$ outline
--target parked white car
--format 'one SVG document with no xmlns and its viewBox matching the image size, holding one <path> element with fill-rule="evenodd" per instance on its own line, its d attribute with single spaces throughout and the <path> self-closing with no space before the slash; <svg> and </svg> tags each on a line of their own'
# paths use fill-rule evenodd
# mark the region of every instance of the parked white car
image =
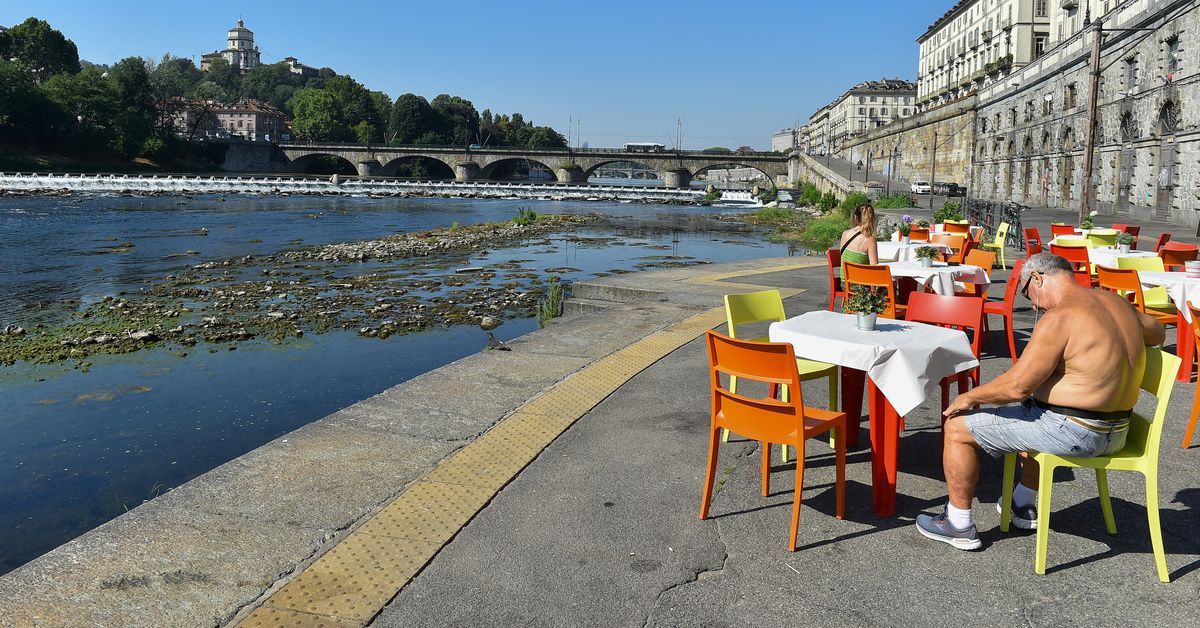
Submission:
<svg viewBox="0 0 1200 628">
<path fill-rule="evenodd" d="M 931 186 L 929 182 L 921 181 L 916 181 L 911 184 L 911 192 L 915 194 L 927 194 L 931 193 Z"/>
</svg>

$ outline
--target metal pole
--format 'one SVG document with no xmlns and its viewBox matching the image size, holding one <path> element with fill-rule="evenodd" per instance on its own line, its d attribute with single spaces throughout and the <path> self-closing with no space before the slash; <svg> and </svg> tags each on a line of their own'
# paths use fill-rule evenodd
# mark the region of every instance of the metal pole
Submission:
<svg viewBox="0 0 1200 628">
<path fill-rule="evenodd" d="M 864 170 L 864 183 L 869 183 L 869 175 L 872 157 L 872 151 L 868 148 L 866 162 L 866 166 Z"/>
<path fill-rule="evenodd" d="M 936 130 L 933 133 L 931 160 L 931 173 L 929 183 L 930 188 L 929 197 L 929 205 L 930 209 L 933 209 L 934 201 L 934 195 L 933 186 L 935 185 L 936 165 L 936 157 L 938 134 Z"/>
<path fill-rule="evenodd" d="M 892 171 L 894 167 L 894 156 L 895 152 L 894 150 L 889 153 L 889 156 L 887 178 L 886 189 L 886 194 L 891 197 L 891 187 Z"/>
<path fill-rule="evenodd" d="M 1103 36 L 1102 19 L 1097 19 L 1094 23 L 1093 43 L 1091 55 L 1091 78 L 1089 92 L 1087 131 L 1085 146 L 1083 189 L 1079 213 L 1079 219 L 1080 225 L 1093 208 L 1095 197 L 1093 181 L 1093 174 L 1095 155 L 1095 141 L 1098 113 L 1098 98 L 1099 82 L 1101 74 L 1101 63 Z"/>
</svg>

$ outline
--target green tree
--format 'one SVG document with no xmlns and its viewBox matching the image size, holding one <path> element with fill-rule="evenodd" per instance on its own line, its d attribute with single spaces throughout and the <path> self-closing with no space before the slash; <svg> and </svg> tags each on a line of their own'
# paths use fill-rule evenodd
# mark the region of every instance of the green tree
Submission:
<svg viewBox="0 0 1200 628">
<path fill-rule="evenodd" d="M 460 97 L 446 94 L 440 94 L 429 103 L 440 119 L 440 132 L 451 144 L 465 145 L 479 141 L 479 115 L 473 104 L 469 101 Z"/>
<path fill-rule="evenodd" d="M 406 93 L 397 98 L 393 107 L 389 127 L 389 132 L 392 138 L 390 143 L 399 144 L 416 144 L 420 140 L 428 140 L 420 143 L 429 143 L 433 144 L 442 143 L 434 130 L 436 123 L 436 114 L 427 100 L 423 97 L 410 93 Z"/>
<path fill-rule="evenodd" d="M 8 30 L 5 58 L 12 60 L 31 74 L 38 85 L 53 75 L 64 73 L 75 73 L 80 71 L 80 63 L 76 45 L 59 31 L 52 28 L 46 21 L 31 17 Z"/>
<path fill-rule="evenodd" d="M 198 83 L 191 91 L 190 97 L 200 100 L 209 101 L 216 103 L 228 103 L 236 98 L 220 86 L 212 81 L 206 79 Z"/>
<path fill-rule="evenodd" d="M 372 137 L 372 141 L 377 141 L 383 143 L 387 143 L 387 130 L 390 124 L 392 109 L 392 101 L 390 96 L 383 92 L 379 91 L 372 91 L 370 94 L 377 119 L 377 134 Z"/>
<path fill-rule="evenodd" d="M 734 151 L 731 149 L 724 147 L 711 147 L 702 150 L 701 153 L 712 154 L 732 154 Z"/>
<path fill-rule="evenodd" d="M 296 92 L 303 87 L 305 82 L 303 77 L 291 72 L 286 63 L 260 65 L 248 71 L 241 79 L 240 94 L 241 99 L 252 99 L 268 103 L 277 108 L 287 111 L 287 103 Z"/>
<path fill-rule="evenodd" d="M 145 141 L 152 134 L 154 123 L 159 118 L 149 73 L 144 60 L 138 57 L 127 57 L 114 65 L 109 72 L 109 78 L 115 85 L 117 97 L 117 123 L 119 127 L 118 148 L 123 154 L 130 157 L 138 155 Z"/>
<path fill-rule="evenodd" d="M 524 145 L 530 148 L 550 148 L 567 147 L 566 139 L 552 128 L 545 126 L 530 127 L 529 133 Z"/>
<path fill-rule="evenodd" d="M 234 97 L 239 96 L 241 89 L 241 76 L 239 70 L 232 67 L 226 59 L 222 58 L 217 58 L 212 61 L 208 70 L 204 72 L 204 78 L 219 86 L 226 93 Z"/>
<path fill-rule="evenodd" d="M 119 133 L 117 122 L 119 116 L 118 95 L 115 83 L 109 80 L 96 68 L 92 67 L 75 74 L 61 74 L 53 76 L 42 86 L 42 90 L 50 101 L 64 114 L 65 129 L 73 140 L 76 149 L 84 153 L 106 153 L 114 147 Z"/>
<path fill-rule="evenodd" d="M 21 66 L 0 57 L 0 144 L 11 142 L 25 144 L 50 139 L 65 121 L 65 113 L 54 103 L 34 84 L 33 79 Z M 65 74 L 59 76 L 70 77 L 73 75 Z"/>
<path fill-rule="evenodd" d="M 294 115 L 293 129 L 300 138 L 312 141 L 338 141 L 345 138 L 346 130 L 340 126 L 337 99 L 326 90 L 306 88 L 296 92 L 289 104 Z"/>
<path fill-rule="evenodd" d="M 157 102 L 162 103 L 173 98 L 182 98 L 197 84 L 201 81 L 202 75 L 190 59 L 164 54 L 160 61 L 154 64 L 148 64 L 150 82 L 154 97 Z"/>
</svg>

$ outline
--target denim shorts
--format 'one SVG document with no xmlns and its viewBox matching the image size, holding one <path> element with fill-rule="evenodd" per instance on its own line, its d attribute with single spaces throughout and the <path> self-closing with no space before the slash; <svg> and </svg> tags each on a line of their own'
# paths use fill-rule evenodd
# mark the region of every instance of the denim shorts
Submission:
<svg viewBox="0 0 1200 628">
<path fill-rule="evenodd" d="M 1064 456 L 1086 457 L 1110 455 L 1120 450 L 1125 445 L 1128 429 L 1107 433 L 1096 432 L 1068 421 L 1064 415 L 1038 407 L 1029 399 L 1022 404 L 983 409 L 962 415 L 966 426 L 981 449 L 997 459 L 1006 453 L 1019 452 L 1041 452 Z"/>
</svg>

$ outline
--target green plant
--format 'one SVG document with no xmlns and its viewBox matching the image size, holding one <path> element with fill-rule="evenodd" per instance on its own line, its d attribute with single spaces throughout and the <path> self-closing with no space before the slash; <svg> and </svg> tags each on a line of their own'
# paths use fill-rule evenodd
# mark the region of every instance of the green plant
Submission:
<svg viewBox="0 0 1200 628">
<path fill-rule="evenodd" d="M 914 254 L 919 259 L 935 259 L 941 256 L 941 251 L 939 248 L 931 246 L 922 246 L 915 249 Z"/>
<path fill-rule="evenodd" d="M 859 192 L 855 192 L 850 194 L 839 204 L 839 208 L 848 213 L 862 204 L 869 202 L 869 198 L 865 193 Z"/>
<path fill-rule="evenodd" d="M 764 207 L 753 212 L 752 216 L 756 222 L 767 223 L 791 222 L 796 220 L 798 217 L 794 210 L 776 207 Z"/>
<path fill-rule="evenodd" d="M 715 188 L 706 192 L 703 200 L 710 203 L 719 200 L 721 197 L 721 192 Z"/>
<path fill-rule="evenodd" d="M 832 209 L 838 206 L 838 200 L 832 192 L 826 192 L 821 197 L 818 203 L 818 207 L 822 210 L 827 211 Z"/>
<path fill-rule="evenodd" d="M 1120 245 L 1131 245 L 1136 240 L 1132 234 L 1122 231 L 1117 234 L 1116 241 Z"/>
<path fill-rule="evenodd" d="M 818 206 L 822 198 L 822 194 L 815 184 L 808 182 L 803 182 L 799 203 L 806 206 Z"/>
<path fill-rule="evenodd" d="M 817 218 L 808 223 L 798 239 L 806 246 L 816 250 L 824 250 L 836 244 L 846 230 L 850 228 L 850 220 L 838 212 L 833 212 Z"/>
<path fill-rule="evenodd" d="M 764 203 L 770 203 L 778 200 L 778 191 L 776 187 L 774 186 L 761 190 L 757 197 Z"/>
<path fill-rule="evenodd" d="M 1094 218 L 1098 213 L 1097 211 L 1093 211 L 1086 215 L 1083 219 L 1080 224 L 1080 229 L 1094 229 Z"/>
<path fill-rule="evenodd" d="M 911 224 L 902 221 L 898 224 L 896 229 L 899 233 L 901 237 L 908 237 L 911 232 Z"/>
<path fill-rule="evenodd" d="M 900 194 L 898 195 L 881 196 L 873 204 L 874 207 L 888 209 L 901 209 L 914 206 L 911 197 L 907 195 Z"/>
<path fill-rule="evenodd" d="M 513 219 L 514 223 L 520 226 L 527 226 L 532 224 L 538 220 L 538 214 L 528 207 L 520 207 L 517 214 Z"/>
<path fill-rule="evenodd" d="M 919 227 L 928 229 L 930 226 L 930 221 L 928 220 L 922 219 L 917 222 L 917 223 Z"/>
<path fill-rule="evenodd" d="M 546 294 L 538 301 L 536 312 L 539 328 L 543 328 L 548 324 L 551 319 L 561 316 L 562 312 L 562 306 L 565 296 L 566 289 L 562 282 L 557 278 L 551 278 L 547 286 Z"/>
<path fill-rule="evenodd" d="M 962 215 L 960 212 L 960 206 L 957 202 L 946 201 L 941 209 L 935 211 L 933 215 L 933 223 L 943 223 L 949 221 L 953 221 L 962 220 Z"/>
<path fill-rule="evenodd" d="M 451 232 L 458 231 L 461 227 L 460 223 L 456 221 L 450 225 L 449 229 Z"/>
<path fill-rule="evenodd" d="M 887 296 L 882 287 L 874 286 L 853 285 L 850 290 L 849 295 L 844 304 L 845 313 L 874 314 L 883 313 L 887 308 Z"/>
</svg>

